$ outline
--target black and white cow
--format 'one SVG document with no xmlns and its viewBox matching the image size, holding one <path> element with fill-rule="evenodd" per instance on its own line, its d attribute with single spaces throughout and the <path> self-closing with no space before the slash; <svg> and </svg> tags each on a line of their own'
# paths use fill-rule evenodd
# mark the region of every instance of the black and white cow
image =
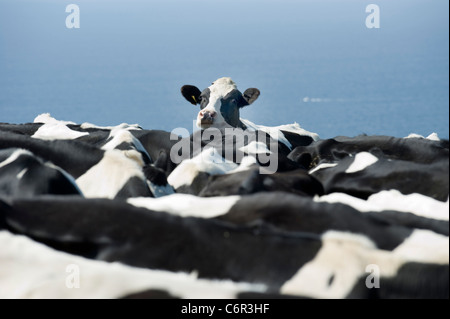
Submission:
<svg viewBox="0 0 450 319">
<path fill-rule="evenodd" d="M 167 184 L 166 180 L 182 160 L 186 160 L 174 175 L 179 176 L 184 167 L 188 167 L 188 172 L 182 173 L 193 175 L 189 166 L 189 161 L 202 153 L 205 148 L 216 148 L 224 159 L 239 164 L 238 158 L 246 156 L 254 156 L 259 164 L 265 166 L 271 165 L 276 167 L 275 171 L 287 171 L 301 168 L 301 166 L 287 158 L 290 151 L 288 147 L 278 139 L 282 135 L 282 139 L 287 141 L 281 132 L 245 130 L 238 128 L 230 132 L 212 127 L 196 132 L 187 138 L 182 138 L 171 133 L 157 130 L 144 130 L 136 125 L 123 124 L 113 127 L 101 127 L 86 123 L 79 125 L 72 122 L 56 120 L 48 114 L 42 114 L 35 118 L 35 123 L 11 126 L 0 127 L 0 131 L 17 132 L 35 139 L 49 141 L 71 140 L 99 148 L 103 150 L 120 150 L 127 158 L 132 158 L 140 164 L 145 164 L 144 173 L 149 180 L 152 191 L 156 196 L 173 192 Z M 197 164 L 200 177 L 204 176 L 215 175 L 218 170 L 211 170 L 211 163 L 207 163 L 207 169 Z M 203 185 L 198 187 L 188 182 L 187 188 L 177 190 L 190 193 L 198 193 Z M 213 167 L 223 166 L 219 170 L 222 173 L 228 172 L 228 168 L 214 160 Z M 259 160 L 268 153 L 272 154 L 270 162 Z M 185 181 L 181 179 L 171 184 L 176 187 Z M 179 149 L 179 145 L 187 145 L 187 148 Z M 304 137 L 292 133 L 300 138 Z M 175 181 L 172 175 L 171 182 Z M 220 138 L 216 137 L 218 132 Z"/>
<path fill-rule="evenodd" d="M 169 156 L 172 146 L 178 142 L 181 138 L 175 134 L 159 130 L 144 130 L 139 125 L 123 123 L 116 126 L 98 126 L 90 123 L 76 124 L 72 122 L 56 120 L 47 113 L 36 117 L 33 124 L 18 125 L 15 130 L 32 132 L 32 137 L 46 140 L 65 139 L 71 139 L 104 149 L 117 149 L 124 152 L 131 151 L 136 151 L 140 153 L 145 164 L 154 163 L 148 169 L 157 168 L 162 169 L 167 176 L 176 166 Z M 27 125 L 39 125 L 34 131 L 29 129 Z"/>
<path fill-rule="evenodd" d="M 242 107 L 252 104 L 260 96 L 260 91 L 255 88 L 250 88 L 241 93 L 234 82 L 229 77 L 224 77 L 215 81 L 202 92 L 196 86 L 186 85 L 181 88 L 182 95 L 191 103 L 195 105 L 200 105 L 201 109 L 198 114 L 196 124 L 201 130 L 194 133 L 191 137 L 191 144 L 194 148 L 193 156 L 181 163 L 171 174 L 168 178 L 169 183 L 179 192 L 194 194 L 199 194 L 205 186 L 209 176 L 231 173 L 241 164 L 236 158 L 254 157 L 259 165 L 272 167 L 271 173 L 305 169 L 302 165 L 291 160 L 287 157 L 293 148 L 300 145 L 307 145 L 318 139 L 318 135 L 304 130 L 297 124 L 269 127 L 258 125 L 241 118 L 239 114 Z M 199 137 L 208 144 L 195 149 L 196 141 Z M 220 136 L 214 139 L 214 143 L 210 143 L 208 136 Z M 268 153 L 272 155 L 268 161 L 260 160 L 267 157 Z M 214 147 L 218 150 L 216 154 L 210 149 Z M 226 152 L 231 150 L 231 156 L 227 156 Z M 252 162 L 246 159 L 245 163 Z M 277 190 L 285 190 L 282 187 Z M 242 179 L 238 184 L 243 183 Z"/>
<path fill-rule="evenodd" d="M 0 123 L 0 131 L 9 132 L 22 135 L 30 136 L 34 135 L 39 128 L 44 124 L 40 123 L 32 123 L 18 124 Z"/>
<path fill-rule="evenodd" d="M 55 120 L 46 114 L 37 117 L 34 123 L 20 125 L 0 124 L 0 246 L 7 248 L 0 250 L 0 297 L 45 297 L 49 296 L 84 297 L 219 297 L 260 296 L 324 298 L 449 298 L 449 260 L 448 141 L 414 138 L 362 137 L 316 140 L 310 134 L 307 141 L 295 125 L 275 128 L 261 127 L 239 118 L 239 108 L 252 103 L 260 94 L 253 88 L 241 94 L 230 78 L 221 78 L 202 93 L 192 87 L 183 87 L 182 94 L 194 104 L 203 93 L 204 112 L 199 115 L 200 130 L 185 139 L 163 131 L 144 130 L 136 125 L 121 124 L 110 128 Z M 81 290 L 68 290 L 60 273 L 67 264 L 80 266 L 83 278 Z M 381 287 L 368 287 L 368 278 L 379 280 Z M 277 170 L 271 171 L 271 155 L 275 158 Z M 173 195 L 171 185 L 180 193 Z M 261 139 L 252 139 L 261 132 Z M 375 278 L 370 271 L 379 271 Z"/>
<path fill-rule="evenodd" d="M 131 198 L 127 200 L 129 204 L 185 217 L 216 218 L 239 223 L 267 222 L 284 230 L 295 230 L 319 233 L 329 229 L 365 234 L 372 238 L 379 245 L 385 247 L 395 247 L 399 241 L 392 241 L 389 237 L 383 238 L 380 231 L 378 236 L 371 236 L 371 231 L 385 227 L 386 233 L 390 232 L 389 228 L 393 226 L 399 226 L 410 229 L 406 232 L 400 231 L 395 234 L 402 238 L 414 229 L 420 229 L 429 230 L 445 236 L 449 235 L 448 223 L 449 219 L 448 210 L 449 204 L 418 194 L 404 195 L 397 191 L 383 191 L 371 197 L 367 200 L 356 198 L 346 194 L 338 193 L 311 198 L 302 194 L 298 196 L 284 192 L 261 192 L 250 195 L 236 196 L 201 197 L 185 194 L 176 194 L 160 198 Z M 365 224 L 374 224 L 366 228 Z M 340 219 L 341 215 L 349 217 Z M 364 219 L 370 222 L 363 222 Z"/>
<path fill-rule="evenodd" d="M 31 237 L 41 242 L 70 253 L 110 262 L 118 261 L 131 266 L 180 272 L 198 272 L 199 278 L 228 279 L 239 282 L 264 283 L 272 287 L 278 287 L 293 275 L 303 264 L 312 259 L 320 248 L 321 244 L 319 236 L 292 236 L 247 226 L 238 227 L 216 220 L 209 220 L 201 218 L 183 218 L 164 213 L 135 207 L 123 202 L 104 199 L 85 199 L 79 200 L 56 197 L 47 199 L 13 200 L 9 202 L 11 209 L 3 213 L 0 217 L 9 229 Z M 261 235 L 255 236 L 260 231 Z"/>
<path fill-rule="evenodd" d="M 393 160 L 399 160 L 408 161 L 425 164 L 434 162 L 437 160 L 448 158 L 449 140 L 433 140 L 426 138 L 418 138 L 414 137 L 404 138 L 400 138 L 388 136 L 372 136 L 360 135 L 362 136 L 350 137 L 340 136 L 330 139 L 326 139 L 318 140 L 307 146 L 300 146 L 294 149 L 288 157 L 297 162 L 301 162 L 306 167 L 311 169 L 322 163 L 334 163 L 346 157 L 355 155 L 361 152 L 376 152 L 381 153 L 386 157 Z"/>
<path fill-rule="evenodd" d="M 182 95 L 193 105 L 200 105 L 201 110 L 198 114 L 196 123 L 199 128 L 204 129 L 212 127 L 221 129 L 229 127 L 255 131 L 261 130 L 267 133 L 273 138 L 281 143 L 290 149 L 300 145 L 308 145 L 313 141 L 318 139 L 318 135 L 304 130 L 297 124 L 278 126 L 280 127 L 268 127 L 255 124 L 247 120 L 240 118 L 240 109 L 253 103 L 260 96 L 260 91 L 255 88 L 249 88 L 242 93 L 237 89 L 237 85 L 228 77 L 224 77 L 216 80 L 209 87 L 201 92 L 196 86 L 188 85 L 184 85 L 181 90 Z"/>
<path fill-rule="evenodd" d="M 381 191 L 394 189 L 406 194 L 419 193 L 443 201 L 448 200 L 449 192 L 448 176 L 449 172 L 449 154 L 448 141 L 437 141 L 420 138 L 398 138 L 383 136 L 360 136 L 355 138 L 341 137 L 313 142 L 310 146 L 299 146 L 287 157 L 300 164 L 309 168 L 309 173 L 315 177 L 323 184 L 326 194 L 338 192 L 345 193 L 365 199 L 372 195 Z"/>
<path fill-rule="evenodd" d="M 0 123 L 0 131 L 13 133 L 43 140 L 74 140 L 100 148 L 106 149 L 133 150 L 140 152 L 145 162 L 152 161 L 156 161 L 161 151 L 170 152 L 170 147 L 181 138 L 168 132 L 157 130 L 144 130 L 139 125 L 123 123 L 116 126 L 99 126 L 89 123 L 77 124 L 73 122 L 57 120 L 48 113 L 44 113 L 35 118 L 34 123 L 18 124 L 12 124 Z"/>
<path fill-rule="evenodd" d="M 302 169 L 298 169 L 285 172 L 277 172 L 273 174 L 261 174 L 259 166 L 255 164 L 245 169 L 241 168 L 224 175 L 214 175 L 209 177 L 207 183 L 198 194 L 200 196 L 218 196 L 241 195 L 251 194 L 261 192 L 271 192 L 282 191 L 296 194 L 306 196 L 323 195 L 323 188 L 321 183 Z"/>
<path fill-rule="evenodd" d="M 53 299 L 130 298 L 212 298 L 225 299 L 238 298 L 243 294 L 257 293 L 267 297 L 264 293 L 266 286 L 226 281 L 199 279 L 195 274 L 183 273 L 177 273 L 161 270 L 144 269 L 116 263 L 107 263 L 61 252 L 22 235 L 14 234 L 5 230 L 0 230 L 0 259 L 1 263 L 0 282 L 0 299 Z"/>
<path fill-rule="evenodd" d="M 160 130 L 134 130 L 130 132 L 136 137 L 147 152 L 155 166 L 163 170 L 167 177 L 176 168 L 179 163 L 174 161 L 171 156 L 171 151 L 173 147 L 183 139 L 183 138 L 172 133 Z M 189 158 L 189 154 L 180 154 L 180 160 Z"/>
<path fill-rule="evenodd" d="M 392 219 L 361 213 L 340 204 L 316 203 L 310 198 L 299 197 L 291 194 L 275 193 L 268 195 L 263 193 L 237 199 L 229 210 L 216 218 L 186 217 L 177 216 L 161 211 L 135 207 L 122 201 L 99 199 L 54 198 L 10 199 L 0 213 L 0 225 L 9 230 L 29 236 L 56 249 L 94 259 L 111 262 L 118 261 L 131 266 L 180 272 L 197 272 L 200 278 L 222 279 L 266 285 L 265 292 L 320 298 L 364 298 L 382 296 L 447 298 L 448 294 L 448 281 L 441 280 L 448 277 L 448 236 L 438 234 L 426 229 L 410 229 Z M 371 291 L 367 286 L 367 267 L 376 265 L 380 270 L 381 287 Z M 157 199 L 146 198 L 150 201 L 169 200 L 170 196 Z M 178 198 L 171 201 L 172 205 L 183 205 Z M 409 282 L 405 290 L 405 279 Z M 421 274 L 420 278 L 411 274 Z M 299 204 L 303 209 L 298 211 Z"/>
<path fill-rule="evenodd" d="M 184 85 L 181 89 L 182 94 L 192 105 L 200 105 L 201 109 L 197 116 L 196 124 L 201 130 L 194 133 L 191 137 L 191 144 L 194 148 L 193 156 L 176 168 L 168 178 L 169 182 L 179 192 L 198 194 L 206 184 L 208 176 L 228 173 L 241 164 L 242 155 L 255 157 L 258 164 L 264 166 L 270 166 L 272 173 L 305 168 L 297 163 L 292 161 L 287 157 L 293 148 L 299 145 L 308 145 L 313 141 L 318 139 L 318 135 L 304 130 L 297 124 L 269 127 L 257 125 L 247 120 L 240 118 L 240 109 L 253 103 L 260 96 L 260 91 L 255 88 L 250 88 L 241 93 L 234 82 L 228 76 L 218 79 L 202 92 L 197 87 L 190 85 Z M 208 145 L 195 148 L 199 143 L 194 142 L 199 138 L 206 140 Z M 210 147 L 218 149 L 217 154 L 211 154 Z M 208 136 L 220 136 L 214 138 L 214 143 L 210 143 Z M 268 153 L 271 160 L 261 160 L 261 158 L 267 158 Z"/>
<path fill-rule="evenodd" d="M 190 85 L 186 85 L 181 88 L 181 93 L 191 104 L 195 105 L 199 104 L 201 108 L 197 118 L 197 123 L 198 127 L 205 129 L 213 126 L 219 128 L 230 126 L 245 129 L 247 128 L 244 123 L 240 120 L 239 109 L 245 106 L 252 104 L 260 95 L 260 91 L 255 88 L 249 88 L 242 94 L 237 88 L 235 83 L 229 78 L 224 77 L 217 80 L 208 88 L 201 92 L 197 87 Z"/>
<path fill-rule="evenodd" d="M 0 149 L 5 149 L 13 147 L 27 150 L 45 161 L 50 162 L 68 173 L 75 179 L 78 186 L 86 197 L 126 198 L 132 196 L 152 196 L 147 180 L 144 168 L 148 167 L 143 160 L 141 154 L 134 150 L 103 149 L 73 140 L 43 140 L 6 132 L 0 132 Z M 155 180 L 161 181 L 161 174 L 154 174 L 154 169 L 149 169 Z"/>
<path fill-rule="evenodd" d="M 263 175 L 272 174 L 278 172 L 287 172 L 302 169 L 306 172 L 305 168 L 289 159 L 278 147 L 278 142 L 272 139 L 270 135 L 264 132 L 245 131 L 238 129 L 231 131 L 224 131 L 223 129 L 210 128 L 194 132 L 189 139 L 183 139 L 172 148 L 171 154 L 176 159 L 179 153 L 193 153 L 191 157 L 183 159 L 168 177 L 168 182 L 179 192 L 198 195 L 205 186 L 208 181 L 209 176 L 214 176 L 226 174 L 233 174 L 234 172 L 248 170 L 250 165 L 254 165 L 257 172 Z"/>
<path fill-rule="evenodd" d="M 14 148 L 0 150 L 0 196 L 15 197 L 29 197 L 47 194 L 62 195 L 82 195 L 82 193 L 71 176 L 58 167 L 50 163 L 46 163 L 27 150 Z"/>
<path fill-rule="evenodd" d="M 112 177 L 102 185 L 99 185 L 103 179 L 92 180 L 88 178 L 83 178 L 77 181 L 88 197 L 124 197 L 138 195 L 144 195 L 142 186 L 142 177 L 146 178 L 148 186 L 154 196 L 161 196 L 173 193 L 172 187 L 167 184 L 167 177 L 176 166 L 169 157 L 171 146 L 182 138 L 168 132 L 153 130 L 144 130 L 137 125 L 130 125 L 125 123 L 115 126 L 101 127 L 89 123 L 77 124 L 67 121 L 56 120 L 47 113 L 36 116 L 34 123 L 22 124 L 0 124 L 0 132 L 9 133 L 18 137 L 29 138 L 29 145 L 35 144 L 34 152 L 41 153 L 42 149 L 36 144 L 63 144 L 68 143 L 69 147 L 62 147 L 42 156 L 48 161 L 54 159 L 58 161 L 55 156 L 60 150 L 59 160 L 67 156 L 67 166 L 71 166 L 69 158 L 73 158 L 69 151 L 71 145 L 80 145 L 72 149 L 80 154 L 84 152 L 90 153 L 83 158 L 82 156 L 74 157 L 80 160 L 85 160 L 85 164 L 89 162 L 92 157 L 103 157 L 103 153 L 109 155 L 104 158 L 120 157 L 119 152 L 123 155 L 124 164 L 114 160 L 110 161 L 111 174 L 116 169 L 116 176 Z M 125 178 L 126 173 L 132 173 L 130 182 L 125 186 L 124 191 L 114 192 L 115 185 L 123 182 L 122 178 L 117 179 L 120 174 Z M 136 167 L 127 169 L 126 161 L 131 166 L 133 160 L 141 172 L 137 172 Z M 15 145 L 13 141 L 5 141 L 4 147 Z M 75 178 L 80 177 L 79 172 L 75 172 Z M 72 171 L 78 168 L 70 167 L 68 171 Z"/>
</svg>

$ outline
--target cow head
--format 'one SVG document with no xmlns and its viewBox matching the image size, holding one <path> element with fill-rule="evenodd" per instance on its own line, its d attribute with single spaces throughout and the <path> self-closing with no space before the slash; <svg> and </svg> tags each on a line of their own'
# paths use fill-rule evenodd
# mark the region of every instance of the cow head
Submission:
<svg viewBox="0 0 450 319">
<path fill-rule="evenodd" d="M 190 85 L 184 85 L 181 89 L 181 93 L 188 101 L 194 105 L 199 104 L 201 109 L 197 117 L 197 125 L 199 128 L 206 129 L 210 127 L 222 128 L 227 126 L 245 128 L 241 122 L 239 112 L 240 108 L 251 104 L 257 99 L 260 94 L 259 90 L 255 88 L 246 89 L 243 94 L 238 90 L 236 84 L 228 77 L 224 77 L 217 80 L 210 86 L 201 92 L 197 87 Z"/>
</svg>

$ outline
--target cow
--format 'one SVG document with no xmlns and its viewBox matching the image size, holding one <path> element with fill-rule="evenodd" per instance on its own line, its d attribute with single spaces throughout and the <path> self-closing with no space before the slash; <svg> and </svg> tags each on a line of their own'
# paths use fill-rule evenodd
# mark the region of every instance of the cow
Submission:
<svg viewBox="0 0 450 319">
<path fill-rule="evenodd" d="M 326 203 L 316 204 L 296 195 L 275 193 L 270 196 L 258 194 L 238 199 L 227 214 L 213 218 L 183 217 L 158 211 L 133 206 L 122 201 L 103 199 L 83 199 L 56 197 L 8 200 L 0 212 L 0 225 L 7 229 L 33 238 L 56 249 L 88 258 L 110 262 L 117 261 L 130 266 L 176 272 L 197 272 L 200 279 L 230 279 L 234 281 L 266 285 L 265 292 L 319 298 L 364 298 L 382 296 L 447 298 L 448 294 L 448 281 L 441 280 L 448 277 L 448 237 L 426 230 L 410 229 L 392 222 L 359 213 L 351 209 Z M 378 278 L 382 285 L 373 292 L 364 280 L 369 266 L 377 266 L 381 271 Z M 301 203 L 306 204 L 307 210 L 301 211 L 294 208 Z M 281 197 L 285 206 L 276 205 Z M 404 279 L 409 279 L 406 290 Z M 333 211 L 333 207 L 339 208 L 339 212 Z"/>
<path fill-rule="evenodd" d="M 303 169 L 298 169 L 285 172 L 277 172 L 273 174 L 261 174 L 258 165 L 254 164 L 246 169 L 239 169 L 223 175 L 214 175 L 209 177 L 207 183 L 199 193 L 198 196 L 216 196 L 245 195 L 259 192 L 278 191 L 283 191 L 305 196 L 323 195 L 324 191 L 321 183 Z"/>
<path fill-rule="evenodd" d="M 60 140 L 72 140 L 85 143 L 106 150 L 117 149 L 123 152 L 125 156 L 134 158 L 138 163 L 142 162 L 137 157 L 141 157 L 145 165 L 145 174 L 151 181 L 150 187 L 154 196 L 161 196 L 172 193 L 173 189 L 167 184 L 166 180 L 182 161 L 185 161 L 174 175 L 178 176 L 185 167 L 189 167 L 188 163 L 206 148 L 212 147 L 217 149 L 225 159 L 239 163 L 239 159 L 249 155 L 254 156 L 259 164 L 275 166 L 274 171 L 286 171 L 302 168 L 287 158 L 288 153 L 278 146 L 283 145 L 272 138 L 270 134 L 263 131 L 244 131 L 240 129 L 236 129 L 230 132 L 211 128 L 195 132 L 188 138 L 182 138 L 168 132 L 153 130 L 144 130 L 137 125 L 130 125 L 123 123 L 114 127 L 102 127 L 87 123 L 79 125 L 69 121 L 60 121 L 55 119 L 48 114 L 41 114 L 35 118 L 33 125 L 39 125 L 36 129 L 31 131 L 29 135 L 31 138 L 49 141 Z M 190 184 L 178 191 L 190 193 L 198 193 L 201 189 L 197 186 Z M 210 173 L 199 167 L 199 176 L 208 177 Z M 261 157 L 272 153 L 270 162 L 266 161 L 262 164 Z M 179 144 L 188 146 L 175 153 Z M 23 125 L 17 125 L 14 131 L 23 130 Z M 179 185 L 181 181 L 175 181 L 173 187 Z M 215 167 L 219 165 L 216 160 Z M 216 139 L 217 133 L 220 137 Z M 171 180 L 175 180 L 172 175 Z M 285 150 L 289 149 L 285 146 Z"/>
<path fill-rule="evenodd" d="M 0 124 L 0 132 L 10 133 L 38 140 L 62 144 L 66 141 L 72 141 L 86 150 L 94 148 L 98 149 L 91 152 L 90 156 L 86 156 L 86 161 L 100 149 L 109 154 L 121 152 L 124 156 L 136 162 L 141 168 L 147 180 L 149 188 L 154 196 L 162 196 L 173 193 L 173 188 L 167 184 L 167 178 L 176 166 L 169 156 L 171 147 L 182 138 L 168 132 L 153 130 L 144 130 L 136 124 L 129 124 L 123 123 L 116 126 L 98 126 L 90 123 L 76 124 L 74 122 L 57 120 L 47 113 L 35 117 L 34 123 L 20 124 Z M 143 189 L 137 185 L 142 183 L 137 179 L 126 187 L 126 189 L 136 188 L 131 193 L 121 192 L 118 196 L 123 197 L 132 196 L 132 194 L 142 194 Z M 100 187 L 96 189 L 95 183 L 89 183 L 93 187 L 85 193 L 90 197 L 95 196 L 105 196 L 105 192 L 99 194 Z M 62 152 L 59 157 L 67 156 L 72 157 L 67 152 Z M 109 197 L 117 195 L 108 194 Z M 85 180 L 84 185 L 89 184 Z M 39 146 L 37 152 L 39 153 Z"/>
<path fill-rule="evenodd" d="M 398 138 L 383 136 L 361 136 L 353 138 L 341 137 L 313 142 L 310 146 L 299 146 L 289 154 L 288 158 L 309 169 L 309 173 L 318 179 L 323 184 L 326 195 L 336 192 L 344 193 L 364 199 L 380 191 L 395 189 L 404 194 L 419 193 L 443 201 L 448 200 L 449 188 L 448 182 L 449 166 L 449 154 L 448 141 L 442 140 L 437 141 L 419 138 Z"/>
<path fill-rule="evenodd" d="M 228 162 L 239 164 L 241 159 L 245 156 L 254 156 L 259 165 L 265 166 L 269 163 L 271 173 L 295 170 L 304 167 L 290 160 L 287 156 L 295 146 L 308 145 L 313 141 L 318 139 L 318 135 L 304 130 L 297 124 L 287 125 L 276 127 L 267 127 L 255 124 L 247 120 L 240 118 L 240 109 L 255 102 L 260 95 L 260 91 L 255 88 L 249 88 L 242 93 L 237 89 L 237 85 L 228 77 L 222 77 L 213 82 L 211 86 L 202 91 L 192 85 L 184 85 L 181 89 L 182 96 L 193 105 L 200 105 L 200 111 L 197 116 L 196 124 L 202 130 L 192 133 L 191 140 L 194 147 L 197 136 L 207 136 L 219 136 L 219 143 L 207 145 L 211 147 L 219 148 L 218 153 L 222 155 L 223 159 L 218 159 L 214 154 L 214 163 L 211 163 L 211 154 L 206 151 L 206 162 L 202 164 L 202 161 L 198 159 L 199 153 L 203 151 L 203 147 L 194 152 L 190 160 L 183 163 L 174 170 L 168 178 L 169 183 L 179 192 L 194 194 L 199 194 L 205 185 L 209 176 L 227 173 L 231 170 L 237 168 Z M 260 159 L 269 154 L 271 158 L 263 164 Z M 190 175 L 187 182 L 182 179 Z M 233 138 L 236 138 L 236 144 L 232 143 Z M 201 159 L 205 159 L 205 156 L 201 155 Z M 197 168 L 196 174 L 192 171 Z M 226 157 L 225 151 L 229 151 Z"/>
<path fill-rule="evenodd" d="M 56 166 L 43 160 L 27 150 L 14 148 L 0 150 L 0 196 L 17 197 L 15 198 L 30 197 L 48 194 L 61 195 L 73 195 L 82 196 L 82 193 L 75 181 L 68 173 Z"/>
<path fill-rule="evenodd" d="M 200 278 L 228 280 L 268 285 L 268 293 L 274 292 L 304 264 L 315 256 L 321 246 L 320 237 L 311 235 L 305 236 L 295 236 L 251 226 L 237 227 L 228 223 L 200 218 L 184 218 L 161 212 L 135 207 L 122 201 L 105 199 L 79 199 L 59 197 L 52 197 L 16 200 L 12 199 L 7 202 L 8 208 L 1 211 L 0 222 L 7 225 L 7 229 L 30 237 L 52 247 L 88 258 L 111 262 L 116 261 L 136 267 L 165 270 L 175 272 L 197 272 Z"/>
<path fill-rule="evenodd" d="M 189 138 L 183 138 L 175 134 L 161 130 L 134 130 L 130 132 L 137 138 L 147 152 L 155 166 L 163 170 L 167 178 L 182 160 L 190 158 L 191 153 L 184 154 L 180 154 L 179 162 L 174 160 L 171 155 L 171 150 L 176 144 Z M 186 142 L 191 144 L 191 141 Z"/>
<path fill-rule="evenodd" d="M 304 145 L 308 145 L 319 138 L 317 134 L 309 132 L 301 128 L 298 124 L 286 125 L 278 127 L 267 127 L 255 124 L 247 120 L 240 118 L 240 109 L 255 102 L 260 95 L 260 91 L 255 88 L 250 88 L 241 93 L 237 88 L 237 84 L 228 77 L 222 77 L 213 82 L 211 86 L 201 91 L 196 86 L 190 85 L 186 85 L 182 86 L 181 91 L 182 96 L 189 102 L 194 105 L 200 105 L 201 109 L 197 116 L 196 124 L 199 128 L 204 129 L 213 127 L 218 128 L 239 128 L 243 130 L 247 130 L 256 131 L 260 130 L 265 132 L 291 150 L 297 146 Z"/>
<path fill-rule="evenodd" d="M 185 194 L 177 194 L 162 198 L 131 198 L 126 201 L 135 206 L 168 213 L 185 217 L 214 218 L 240 225 L 244 224 L 278 228 L 290 232 L 295 231 L 322 234 L 329 230 L 343 231 L 367 236 L 380 248 L 386 250 L 392 250 L 404 242 L 416 229 L 433 232 L 448 237 L 449 233 L 448 210 L 448 205 L 435 200 L 429 205 L 434 208 L 433 215 L 419 215 L 424 209 L 417 209 L 417 203 L 424 199 L 418 198 L 414 199 L 409 195 L 396 194 L 390 197 L 393 202 L 384 209 L 353 197 L 353 203 L 345 200 L 339 201 L 328 199 L 327 196 L 311 198 L 303 195 L 290 194 L 286 192 L 273 191 L 275 192 L 261 192 L 249 195 L 240 196 L 234 195 L 203 198 Z M 405 204 L 412 201 L 416 203 L 415 207 L 411 206 L 405 210 Z"/>
<path fill-rule="evenodd" d="M 176 273 L 160 270 L 143 269 L 116 263 L 107 263 L 64 253 L 53 249 L 24 236 L 11 233 L 5 230 L 0 230 L 0 260 L 1 264 L 0 273 L 0 298 L 35 298 L 39 299 L 54 298 L 62 299 L 69 298 L 75 299 L 108 298 L 137 298 L 137 293 L 142 298 L 145 291 L 145 298 L 215 298 L 225 299 L 238 298 L 241 294 L 258 293 L 264 296 L 265 286 L 245 283 L 236 283 L 229 281 L 198 279 L 194 273 Z"/>
<path fill-rule="evenodd" d="M 18 124 L 0 123 L 0 131 L 7 132 L 9 132 L 22 135 L 30 136 L 34 135 L 37 131 L 43 124 L 41 123 L 32 123 Z"/>
<path fill-rule="evenodd" d="M 16 125 L 15 131 L 27 131 L 32 132 L 31 137 L 49 140 L 60 139 L 72 139 L 104 149 L 119 149 L 123 151 L 134 150 L 140 152 L 145 164 L 154 163 L 153 167 L 157 167 L 165 173 L 166 177 L 172 172 L 176 165 L 169 157 L 170 151 L 173 145 L 180 141 L 181 137 L 169 132 L 158 130 L 145 130 L 137 124 L 130 124 L 124 123 L 114 126 L 100 126 L 90 123 L 75 124 L 74 122 L 57 120 L 47 113 L 36 116 L 33 125 L 39 125 L 34 131 L 26 128 L 29 125 Z"/>
<path fill-rule="evenodd" d="M 300 146 L 296 148 L 287 156 L 295 162 L 301 162 L 306 168 L 313 169 L 318 165 L 324 163 L 333 163 L 348 156 L 353 156 L 361 152 L 371 152 L 371 150 L 375 150 L 392 160 L 397 160 L 410 161 L 425 164 L 431 163 L 439 159 L 443 159 L 448 158 L 449 140 L 437 140 L 421 138 L 400 138 L 389 136 L 376 136 L 359 135 L 361 136 L 351 137 L 339 136 L 334 138 L 318 140 L 307 146 Z"/>
<path fill-rule="evenodd" d="M 363 213 L 377 215 L 396 224 L 411 228 L 427 229 L 442 235 L 449 236 L 449 228 L 448 224 L 449 218 L 449 201 L 443 202 L 417 193 L 405 195 L 396 190 L 382 191 L 372 195 L 366 200 L 357 198 L 344 193 L 335 193 L 313 198 L 317 202 L 325 202 L 335 204 L 339 203 L 350 206 Z"/>
<path fill-rule="evenodd" d="M 241 95 L 230 78 L 216 80 L 206 92 L 209 96 L 200 119 L 200 130 L 185 138 L 163 131 L 145 130 L 137 125 L 122 124 L 106 127 L 55 120 L 48 114 L 39 115 L 34 122 L 21 125 L 0 124 L 0 245 L 7 248 L 0 251 L 0 296 L 37 296 L 140 298 L 193 298 L 201 296 L 240 298 L 292 297 L 297 298 L 448 298 L 449 251 L 448 142 L 431 135 L 427 139 L 412 135 L 407 138 L 375 136 L 343 137 L 321 140 L 310 137 L 307 142 L 294 126 L 266 128 L 236 117 L 233 105 L 252 102 L 260 95 L 255 88 Z M 69 290 L 64 287 L 64 280 L 56 269 L 64 270 L 66 264 L 79 266 L 82 273 L 81 290 Z M 14 274 L 15 264 L 24 272 L 23 281 Z M 188 100 L 193 88 L 185 87 L 181 92 Z M 198 96 L 194 93 L 190 98 L 196 103 Z M 84 285 L 85 274 L 92 281 Z M 25 287 L 21 285 L 25 280 L 31 283 Z"/>
<path fill-rule="evenodd" d="M 245 131 L 239 128 L 227 130 L 212 127 L 194 132 L 189 139 L 183 138 L 171 148 L 171 159 L 180 159 L 178 166 L 174 169 L 168 177 L 168 182 L 179 192 L 194 194 L 199 194 L 207 182 L 209 176 L 231 173 L 240 166 L 242 168 L 251 164 L 259 165 L 261 174 L 272 174 L 278 172 L 285 172 L 302 169 L 306 171 L 304 167 L 287 158 L 289 152 L 285 153 L 283 149 L 279 147 L 280 143 L 264 131 Z M 180 156 L 179 154 L 191 153 L 191 156 Z"/>
<path fill-rule="evenodd" d="M 150 189 L 152 187 L 158 191 L 162 189 L 161 193 L 171 192 L 167 184 L 164 171 L 152 164 L 147 164 L 140 153 L 133 147 L 122 150 L 113 148 L 116 144 L 124 147 L 123 138 L 131 136 L 120 134 L 111 140 L 111 149 L 104 149 L 74 140 L 44 140 L 7 132 L 0 132 L 0 149 L 15 147 L 25 149 L 44 160 L 59 167 L 68 173 L 75 179 L 78 186 L 86 197 L 125 198 L 133 196 L 155 196 Z"/>
</svg>

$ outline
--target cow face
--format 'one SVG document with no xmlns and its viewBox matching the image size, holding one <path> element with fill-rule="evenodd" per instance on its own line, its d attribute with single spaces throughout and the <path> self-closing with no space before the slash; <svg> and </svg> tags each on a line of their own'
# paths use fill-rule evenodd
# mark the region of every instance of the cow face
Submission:
<svg viewBox="0 0 450 319">
<path fill-rule="evenodd" d="M 196 87 L 191 85 L 186 85 L 181 88 L 181 93 L 188 101 L 194 105 L 200 104 L 201 109 L 197 117 L 197 126 L 202 129 L 206 129 L 210 127 L 222 128 L 227 127 L 242 127 L 243 125 L 240 121 L 239 109 L 254 102 L 260 94 L 259 90 L 255 88 L 249 88 L 242 94 L 237 88 L 236 84 L 229 77 L 224 77 L 213 82 L 211 86 L 207 88 L 202 92 Z"/>
</svg>

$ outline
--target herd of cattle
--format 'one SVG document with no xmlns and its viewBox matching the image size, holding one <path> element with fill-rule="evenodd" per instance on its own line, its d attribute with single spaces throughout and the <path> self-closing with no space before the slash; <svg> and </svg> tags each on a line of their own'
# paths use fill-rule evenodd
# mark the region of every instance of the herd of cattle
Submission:
<svg viewBox="0 0 450 319">
<path fill-rule="evenodd" d="M 228 77 L 218 80 L 202 92 L 193 86 L 183 86 L 182 95 L 192 103 L 202 105 L 196 121 L 202 129 L 187 137 L 181 137 L 169 132 L 143 129 L 137 125 L 122 124 L 114 127 L 101 127 L 86 123 L 80 125 L 54 119 L 48 114 L 39 115 L 32 124 L 0 124 L 0 298 L 269 298 L 276 297 L 319 298 L 449 298 L 449 143 L 432 134 L 427 138 L 414 135 L 404 138 L 381 136 L 338 137 L 324 140 L 295 124 L 272 128 L 260 126 L 239 118 L 239 108 L 252 103 L 259 95 L 259 89 L 248 89 L 242 95 Z"/>
</svg>

